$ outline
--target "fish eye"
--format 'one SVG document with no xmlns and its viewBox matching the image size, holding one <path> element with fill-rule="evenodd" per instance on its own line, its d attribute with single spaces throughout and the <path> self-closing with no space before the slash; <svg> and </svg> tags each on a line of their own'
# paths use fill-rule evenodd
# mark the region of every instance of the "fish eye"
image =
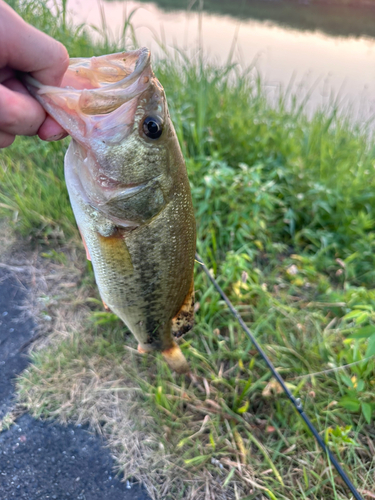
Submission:
<svg viewBox="0 0 375 500">
<path fill-rule="evenodd" d="M 150 117 L 146 117 L 143 123 L 143 131 L 146 136 L 152 139 L 158 139 L 161 135 L 163 130 L 161 121 L 158 118 L 149 116 Z"/>
</svg>

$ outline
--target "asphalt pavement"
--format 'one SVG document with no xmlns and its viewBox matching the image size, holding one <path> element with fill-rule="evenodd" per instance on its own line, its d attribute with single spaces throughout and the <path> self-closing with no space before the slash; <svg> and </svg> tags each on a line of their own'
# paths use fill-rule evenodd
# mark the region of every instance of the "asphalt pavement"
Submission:
<svg viewBox="0 0 375 500">
<path fill-rule="evenodd" d="M 65 426 L 55 422 L 37 420 L 25 413 L 7 430 L 0 433 L 0 500 L 41 500 L 49 499 L 66 500 L 151 500 L 144 489 L 137 484 L 122 481 L 113 472 L 114 462 L 109 450 L 100 437 L 89 432 L 84 426 Z M 29 361 L 25 347 L 36 332 L 36 327 L 31 317 L 24 313 L 24 301 L 28 291 L 20 276 L 0 267 L 0 419 L 11 409 L 15 402 L 14 378 L 25 369 Z"/>
</svg>

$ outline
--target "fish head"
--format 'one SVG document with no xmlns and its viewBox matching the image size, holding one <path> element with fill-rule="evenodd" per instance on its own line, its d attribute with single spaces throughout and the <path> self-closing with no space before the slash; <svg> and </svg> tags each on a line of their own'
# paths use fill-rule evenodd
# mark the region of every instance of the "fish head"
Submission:
<svg viewBox="0 0 375 500">
<path fill-rule="evenodd" d="M 64 87 L 60 88 L 42 85 L 28 76 L 26 81 L 29 89 L 47 111 L 73 138 L 73 153 L 67 155 L 65 170 L 67 176 L 75 174 L 80 180 L 82 192 L 92 205 L 103 210 L 128 189 L 136 189 L 156 179 L 160 188 L 156 205 L 165 204 L 173 184 L 171 176 L 175 164 L 177 169 L 182 157 L 178 142 L 169 114 L 164 89 L 152 71 L 150 59 L 150 52 L 146 47 L 138 50 L 96 57 L 71 59 L 70 64 L 63 81 Z"/>
</svg>

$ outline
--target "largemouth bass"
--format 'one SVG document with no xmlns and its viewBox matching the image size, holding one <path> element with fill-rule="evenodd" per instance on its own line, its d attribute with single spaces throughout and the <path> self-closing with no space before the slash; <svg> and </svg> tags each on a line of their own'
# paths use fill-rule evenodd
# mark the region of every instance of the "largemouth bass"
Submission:
<svg viewBox="0 0 375 500">
<path fill-rule="evenodd" d="M 26 77 L 28 88 L 46 110 L 72 137 L 65 159 L 65 177 L 71 203 L 88 257 L 91 261 L 102 300 L 109 309 L 119 316 L 138 340 L 140 352 L 161 351 L 171 368 L 178 372 L 188 372 L 188 364 L 174 339 L 192 328 L 194 315 L 194 294 L 193 273 L 196 233 L 191 194 L 185 164 L 168 110 L 164 89 L 152 72 L 149 49 L 144 48 L 135 51 L 90 58 L 72 59 L 64 80 L 65 87 L 59 88 L 42 85 L 30 77 Z"/>
</svg>

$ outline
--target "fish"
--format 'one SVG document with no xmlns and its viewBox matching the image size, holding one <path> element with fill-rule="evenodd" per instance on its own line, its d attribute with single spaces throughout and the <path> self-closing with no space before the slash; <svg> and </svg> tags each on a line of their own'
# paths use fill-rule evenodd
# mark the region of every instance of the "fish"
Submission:
<svg viewBox="0 0 375 500">
<path fill-rule="evenodd" d="M 138 350 L 141 354 L 159 350 L 170 367 L 179 374 L 189 372 L 189 365 L 175 339 L 190 330 L 194 323 L 194 268 L 196 241 L 196 227 L 191 192 L 185 163 L 174 127 L 169 113 L 164 89 L 153 73 L 149 48 L 142 49 L 89 58 L 72 58 L 61 87 L 44 86 L 28 74 L 24 78 L 28 89 L 44 108 L 72 137 L 64 162 L 64 173 L 71 204 L 86 252 L 87 258 L 91 260 L 98 289 L 104 305 L 122 320 L 138 341 Z"/>
</svg>

